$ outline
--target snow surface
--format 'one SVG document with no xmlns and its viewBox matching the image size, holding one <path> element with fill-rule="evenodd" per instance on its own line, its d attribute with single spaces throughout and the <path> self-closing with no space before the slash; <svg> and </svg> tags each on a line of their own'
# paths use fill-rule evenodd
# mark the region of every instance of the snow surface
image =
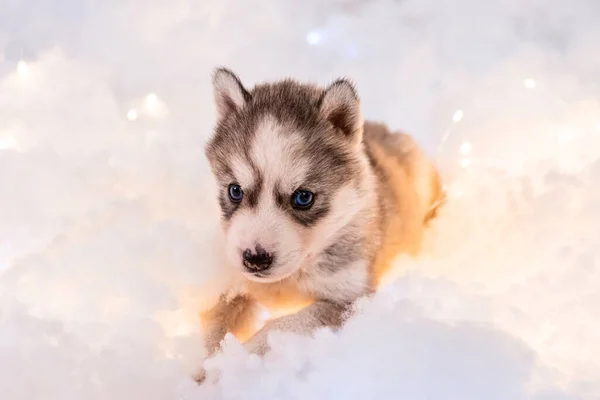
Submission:
<svg viewBox="0 0 600 400">
<path fill-rule="evenodd" d="M 600 43 L 600 4 L 595 0 L 403 0 L 269 1 L 105 0 L 0 0 L 0 399 L 58 399 L 559 399 L 600 398 Z M 273 350 L 263 361 L 245 353 L 236 341 L 228 337 L 223 354 L 207 362 L 209 373 L 221 372 L 221 381 L 197 387 L 189 379 L 203 357 L 197 315 L 200 304 L 214 297 L 224 283 L 216 205 L 202 148 L 215 122 L 209 74 L 220 63 L 237 70 L 247 84 L 289 75 L 325 83 L 342 74 L 356 79 L 367 116 L 413 133 L 442 166 L 451 199 L 432 228 L 424 256 L 417 260 L 398 259 L 396 272 L 375 299 L 361 301 L 356 316 L 337 334 L 320 330 L 314 340 L 282 334 L 272 335 Z"/>
</svg>

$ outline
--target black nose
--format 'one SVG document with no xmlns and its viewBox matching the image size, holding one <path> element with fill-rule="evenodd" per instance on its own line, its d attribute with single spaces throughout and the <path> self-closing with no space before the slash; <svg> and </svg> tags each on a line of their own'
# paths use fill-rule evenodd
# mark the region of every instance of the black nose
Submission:
<svg viewBox="0 0 600 400">
<path fill-rule="evenodd" d="M 261 246 L 256 246 L 255 251 L 248 249 L 244 250 L 242 255 L 244 260 L 244 265 L 249 269 L 256 272 L 263 271 L 269 268 L 273 261 L 273 256 L 269 253 L 264 250 Z"/>
</svg>

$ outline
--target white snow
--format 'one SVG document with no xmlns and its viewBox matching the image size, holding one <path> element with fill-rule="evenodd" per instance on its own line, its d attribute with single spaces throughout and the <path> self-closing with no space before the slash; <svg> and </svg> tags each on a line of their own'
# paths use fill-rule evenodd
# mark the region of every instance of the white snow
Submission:
<svg viewBox="0 0 600 400">
<path fill-rule="evenodd" d="M 0 0 L 0 398 L 9 400 L 62 399 L 539 399 L 600 398 L 600 29 L 600 4 L 594 0 L 455 0 L 358 0 L 275 2 L 265 0 L 159 1 Z M 357 81 L 366 116 L 413 133 L 442 167 L 451 199 L 430 231 L 425 254 L 417 260 L 398 259 L 398 268 L 375 299 L 361 301 L 356 315 L 338 335 L 324 329 L 311 339 L 282 334 L 271 335 L 273 351 L 263 360 L 247 355 L 233 338 L 227 338 L 224 353 L 207 362 L 209 373 L 221 373 L 221 381 L 197 387 L 189 378 L 203 357 L 197 314 L 201 304 L 215 297 L 227 276 L 220 261 L 218 212 L 203 148 L 215 120 L 209 76 L 216 65 L 230 65 L 249 86 L 257 81 L 289 76 L 325 83 L 344 74 Z"/>
</svg>

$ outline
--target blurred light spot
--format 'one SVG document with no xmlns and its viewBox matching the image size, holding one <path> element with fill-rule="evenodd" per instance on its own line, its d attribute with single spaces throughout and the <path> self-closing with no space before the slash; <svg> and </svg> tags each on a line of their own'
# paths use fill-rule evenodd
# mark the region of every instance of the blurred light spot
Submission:
<svg viewBox="0 0 600 400">
<path fill-rule="evenodd" d="M 307 34 L 306 38 L 307 42 L 311 45 L 315 45 L 319 43 L 321 40 L 321 34 L 315 31 L 311 31 Z"/>
<path fill-rule="evenodd" d="M 535 80 L 531 78 L 526 78 L 523 83 L 525 88 L 530 89 L 534 89 L 536 86 L 537 85 Z"/>
<path fill-rule="evenodd" d="M 136 110 L 134 109 L 130 109 L 127 114 L 127 116 L 128 120 L 133 121 L 134 121 L 138 118 L 138 114 Z"/>
<path fill-rule="evenodd" d="M 262 311 L 261 309 L 260 317 L 259 317 L 262 322 L 269 320 L 271 318 L 271 314 L 268 309 L 263 309 Z"/>
<path fill-rule="evenodd" d="M 27 63 L 24 61 L 19 61 L 17 65 L 17 71 L 18 75 L 23 76 L 24 76 L 28 75 L 29 71 L 29 67 Z"/>
<path fill-rule="evenodd" d="M 573 135 L 571 131 L 564 131 L 558 135 L 558 140 L 561 145 L 564 145 L 572 141 L 573 139 Z"/>
<path fill-rule="evenodd" d="M 450 197 L 459 198 L 463 196 L 464 195 L 464 191 L 461 188 L 457 187 L 455 185 L 447 191 Z"/>
<path fill-rule="evenodd" d="M 0 137 L 0 150 L 4 150 L 17 149 L 19 148 L 19 145 L 15 138 L 11 136 L 7 136 L 5 137 Z"/>
<path fill-rule="evenodd" d="M 155 93 L 151 93 L 146 96 L 145 101 L 145 107 L 150 111 L 156 111 L 158 107 L 158 98 L 156 94 Z"/>
<path fill-rule="evenodd" d="M 462 159 L 460 164 L 462 168 L 468 168 L 471 163 L 469 159 L 467 158 L 463 158 L 465 159 Z"/>
<path fill-rule="evenodd" d="M 472 146 L 470 142 L 464 142 L 460 147 L 460 152 L 465 155 L 471 152 L 472 148 Z"/>
<path fill-rule="evenodd" d="M 453 122 L 457 123 L 461 121 L 463 117 L 463 110 L 459 109 L 457 110 L 456 110 L 452 117 L 453 121 Z"/>
<path fill-rule="evenodd" d="M 153 118 L 162 118 L 166 116 L 168 112 L 168 108 L 164 101 L 153 92 L 151 92 L 144 97 L 142 110 L 136 109 L 137 114 L 139 115 L 143 113 Z"/>
</svg>

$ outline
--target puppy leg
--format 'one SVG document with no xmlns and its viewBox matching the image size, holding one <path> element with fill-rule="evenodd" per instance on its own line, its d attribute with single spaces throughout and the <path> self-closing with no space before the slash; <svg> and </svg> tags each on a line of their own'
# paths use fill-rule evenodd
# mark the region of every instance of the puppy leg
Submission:
<svg viewBox="0 0 600 400">
<path fill-rule="evenodd" d="M 201 317 L 204 333 L 205 347 L 209 355 L 212 355 L 219 350 L 220 343 L 228 331 L 236 335 L 242 335 L 250 329 L 255 318 L 257 309 L 255 301 L 248 296 L 240 295 L 228 300 L 225 296 L 221 296 L 218 303 L 211 309 L 201 315 Z"/>
<path fill-rule="evenodd" d="M 342 304 L 324 300 L 317 300 L 316 302 L 294 314 L 278 318 L 269 322 L 259 331 L 246 342 L 245 346 L 248 351 L 260 355 L 264 355 L 269 349 L 267 341 L 268 333 L 276 330 L 296 333 L 303 335 L 311 335 L 316 329 L 327 326 L 335 329 L 340 327 L 343 323 L 346 310 L 348 310 L 350 304 Z"/>
<path fill-rule="evenodd" d="M 220 348 L 220 344 L 228 331 L 238 336 L 247 337 L 253 328 L 257 312 L 257 304 L 250 296 L 240 295 L 228 300 L 223 294 L 215 306 L 201 315 L 201 319 L 204 333 L 204 345 L 208 353 L 209 357 L 215 354 Z M 193 378 L 200 383 L 205 379 L 205 372 L 202 368 Z"/>
</svg>

